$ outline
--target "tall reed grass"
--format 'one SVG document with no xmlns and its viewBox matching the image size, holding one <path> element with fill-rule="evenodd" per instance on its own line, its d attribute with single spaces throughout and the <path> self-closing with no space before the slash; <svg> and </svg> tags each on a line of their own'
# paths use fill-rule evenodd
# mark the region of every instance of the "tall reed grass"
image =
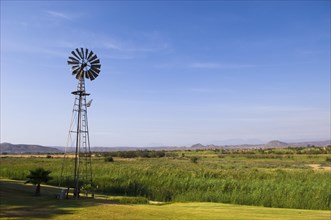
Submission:
<svg viewBox="0 0 331 220">
<path fill-rule="evenodd" d="M 113 163 L 106 163 L 103 158 L 93 158 L 93 176 L 99 192 L 114 195 L 139 196 L 158 201 L 195 202 L 216 202 L 273 207 L 309 209 L 318 209 L 331 210 L 331 198 L 330 171 L 315 171 L 306 168 L 302 169 L 296 167 L 280 168 L 269 167 L 270 160 L 261 161 L 261 159 L 249 159 L 249 167 L 244 158 L 221 158 L 215 157 L 200 158 L 197 163 L 192 163 L 189 158 L 147 158 L 121 159 L 115 158 Z M 60 181 L 61 159 L 53 158 L 8 158 L 1 158 L 1 177 L 16 179 L 25 179 L 30 169 L 40 166 L 52 170 L 53 179 L 51 184 L 57 185 Z M 292 162 L 297 163 L 298 158 Z M 283 162 L 279 159 L 279 163 Z"/>
</svg>

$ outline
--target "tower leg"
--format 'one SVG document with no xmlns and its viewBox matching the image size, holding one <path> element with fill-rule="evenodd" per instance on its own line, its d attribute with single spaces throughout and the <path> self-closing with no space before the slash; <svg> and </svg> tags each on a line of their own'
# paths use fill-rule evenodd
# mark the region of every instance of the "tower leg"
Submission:
<svg viewBox="0 0 331 220">
<path fill-rule="evenodd" d="M 80 188 L 79 183 L 79 179 L 80 157 L 81 136 L 81 121 L 82 103 L 83 83 L 84 79 L 80 79 L 79 82 L 79 87 L 78 91 L 82 91 L 78 93 L 79 98 L 78 109 L 77 115 L 78 113 L 77 120 L 76 139 L 75 159 L 74 176 L 74 188 L 75 186 L 74 192 L 74 196 L 75 198 L 79 198 L 79 194 Z"/>
</svg>

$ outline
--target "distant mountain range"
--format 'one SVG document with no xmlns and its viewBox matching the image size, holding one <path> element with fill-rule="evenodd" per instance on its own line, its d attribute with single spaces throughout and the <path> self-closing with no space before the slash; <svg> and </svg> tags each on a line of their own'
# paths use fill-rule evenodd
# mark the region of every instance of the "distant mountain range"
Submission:
<svg viewBox="0 0 331 220">
<path fill-rule="evenodd" d="M 274 140 L 267 143 L 266 146 L 278 148 L 276 147 L 299 147 L 316 146 L 326 146 L 331 145 L 331 140 L 321 141 L 299 142 L 291 143 L 287 143 L 275 140 Z"/>
<path fill-rule="evenodd" d="M 231 145 L 220 145 L 222 146 L 216 145 L 208 145 L 196 144 L 191 146 L 191 148 L 196 149 L 215 148 L 222 148 L 237 149 L 241 149 L 260 148 L 277 148 L 296 147 L 306 147 L 313 146 L 324 147 L 330 145 L 331 145 L 331 140 L 321 141 L 301 142 L 288 143 L 277 140 L 273 140 L 265 144 L 251 144 Z"/>
<path fill-rule="evenodd" d="M 326 146 L 331 145 L 331 140 L 321 141 L 302 142 L 292 143 L 286 143 L 278 140 L 274 140 L 264 144 L 257 144 L 227 145 L 203 145 L 199 143 L 195 144 L 190 147 L 177 147 L 173 146 L 151 147 L 92 147 L 90 151 L 97 152 L 122 151 L 141 150 L 185 150 L 194 149 L 192 150 L 201 149 L 213 149 L 217 148 L 234 149 L 241 149 L 264 148 L 276 148 L 297 147 L 320 146 Z M 4 143 L 0 143 L 0 153 L 17 154 L 30 154 L 59 153 L 63 153 L 66 149 L 63 147 L 49 147 L 38 145 L 18 144 Z M 69 148 L 66 152 L 73 152 L 75 148 Z"/>
<path fill-rule="evenodd" d="M 3 143 L 1 143 L 0 146 L 0 152 L 3 153 L 19 154 L 36 153 L 60 153 L 62 152 L 58 149 L 53 147 L 49 147 L 38 145 L 19 144 Z"/>
</svg>

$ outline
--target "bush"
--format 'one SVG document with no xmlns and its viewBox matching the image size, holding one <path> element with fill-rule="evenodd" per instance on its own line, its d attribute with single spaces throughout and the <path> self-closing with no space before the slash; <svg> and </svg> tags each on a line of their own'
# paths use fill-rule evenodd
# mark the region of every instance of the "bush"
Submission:
<svg viewBox="0 0 331 220">
<path fill-rule="evenodd" d="M 114 160 L 112 156 L 109 156 L 105 157 L 105 162 L 114 162 Z"/>
<path fill-rule="evenodd" d="M 191 162 L 193 163 L 197 163 L 199 158 L 195 156 L 191 157 L 190 158 Z"/>
</svg>

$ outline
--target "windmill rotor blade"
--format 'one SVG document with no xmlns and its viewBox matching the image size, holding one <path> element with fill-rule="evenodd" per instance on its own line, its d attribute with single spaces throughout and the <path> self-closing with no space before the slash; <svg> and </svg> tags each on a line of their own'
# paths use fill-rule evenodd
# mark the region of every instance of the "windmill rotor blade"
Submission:
<svg viewBox="0 0 331 220">
<path fill-rule="evenodd" d="M 92 70 L 90 71 L 96 74 L 99 75 L 100 71 L 101 70 Z"/>
<path fill-rule="evenodd" d="M 71 70 L 75 70 L 81 66 L 77 65 L 74 65 L 76 66 L 72 66 L 71 69 Z"/>
<path fill-rule="evenodd" d="M 78 73 L 79 77 L 79 78 L 83 78 L 84 76 L 84 72 L 82 71 L 80 71 L 79 75 Z"/>
<path fill-rule="evenodd" d="M 75 75 L 78 73 L 79 73 L 79 68 L 77 69 L 72 70 L 72 74 Z"/>
<path fill-rule="evenodd" d="M 89 69 L 92 70 L 98 74 L 100 73 L 100 69 L 96 68 L 91 67 L 93 68 Z"/>
<path fill-rule="evenodd" d="M 78 61 L 78 62 L 80 61 L 75 58 L 70 56 L 69 55 L 69 59 L 73 60 L 74 61 Z"/>
<path fill-rule="evenodd" d="M 97 56 L 95 55 L 89 59 L 87 60 L 90 62 L 91 62 L 97 58 Z"/>
<path fill-rule="evenodd" d="M 87 59 L 88 61 L 93 54 L 93 51 L 90 51 L 89 55 L 88 55 Z"/>
<path fill-rule="evenodd" d="M 86 73 L 86 78 L 90 79 L 91 75 L 89 69 Z"/>
<path fill-rule="evenodd" d="M 94 64 L 101 62 L 100 61 L 99 59 L 98 59 L 96 60 L 95 60 L 92 62 L 89 63 Z"/>
<path fill-rule="evenodd" d="M 86 47 L 85 52 L 85 57 L 87 60 L 88 53 L 88 49 Z"/>
<path fill-rule="evenodd" d="M 91 81 L 95 79 L 95 77 L 89 69 L 88 74 L 89 72 L 90 79 Z"/>
<path fill-rule="evenodd" d="M 97 64 L 92 66 L 94 67 L 92 68 L 100 68 L 101 66 L 101 64 Z"/>
<path fill-rule="evenodd" d="M 84 54 L 84 50 L 85 49 L 81 48 L 82 59 L 86 58 L 85 57 Z"/>
<path fill-rule="evenodd" d="M 80 74 L 77 74 L 76 77 L 76 79 L 79 79 L 80 75 L 79 77 Z"/>
<path fill-rule="evenodd" d="M 77 61 L 68 61 L 66 62 L 70 65 L 75 64 L 79 64 L 79 62 Z"/>
<path fill-rule="evenodd" d="M 92 72 L 92 74 L 91 74 L 95 80 L 96 77 L 98 77 L 98 75 Z"/>
<path fill-rule="evenodd" d="M 89 69 L 88 73 L 91 81 L 95 79 L 95 78 Z"/>
<path fill-rule="evenodd" d="M 82 58 L 83 60 L 83 57 L 81 53 L 77 47 L 76 50 L 81 60 Z"/>
<path fill-rule="evenodd" d="M 91 67 L 90 72 L 95 74 L 98 75 L 100 71 L 96 69 L 92 69 Z M 99 71 L 99 72 L 98 73 L 98 71 Z"/>
<path fill-rule="evenodd" d="M 90 76 L 90 75 L 88 71 L 85 71 L 85 76 L 88 80 Z"/>
<path fill-rule="evenodd" d="M 98 76 L 98 72 L 95 70 L 91 69 L 88 71 L 90 71 L 92 75 L 96 78 Z"/>
<path fill-rule="evenodd" d="M 84 74 L 84 71 L 80 70 L 78 74 L 76 75 L 76 79 L 78 79 L 83 78 Z"/>
<path fill-rule="evenodd" d="M 77 69 L 72 72 L 72 75 L 76 75 L 79 74 L 80 70 L 80 68 Z"/>
<path fill-rule="evenodd" d="M 70 52 L 79 60 L 81 59 L 77 56 L 79 55 L 76 55 L 74 51 Z"/>
</svg>

